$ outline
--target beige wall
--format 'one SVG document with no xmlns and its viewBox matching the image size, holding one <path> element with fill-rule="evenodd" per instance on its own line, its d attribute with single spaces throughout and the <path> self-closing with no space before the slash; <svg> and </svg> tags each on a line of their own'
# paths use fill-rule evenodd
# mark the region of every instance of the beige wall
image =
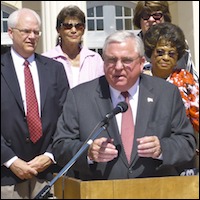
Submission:
<svg viewBox="0 0 200 200">
<path fill-rule="evenodd" d="M 194 17 L 193 24 L 194 39 L 193 50 L 192 55 L 193 55 L 196 68 L 199 74 L 199 1 L 193 1 L 193 19 Z"/>
<path fill-rule="evenodd" d="M 177 25 L 181 27 L 184 32 L 187 41 L 191 51 L 192 58 L 194 62 L 197 72 L 199 72 L 199 1 L 169 1 L 171 16 L 172 14 L 172 23 L 176 24 Z"/>
<path fill-rule="evenodd" d="M 22 7 L 25 8 L 29 8 L 35 10 L 40 16 L 42 15 L 41 11 L 42 13 L 41 8 L 41 1 L 22 1 Z M 37 47 L 36 52 L 40 53 L 43 52 L 43 42 L 42 37 L 41 37 Z"/>
<path fill-rule="evenodd" d="M 18 9 L 22 7 L 22 1 L 1 1 L 1 3 L 4 3 L 2 4 L 7 5 L 15 9 L 18 8 Z"/>
</svg>

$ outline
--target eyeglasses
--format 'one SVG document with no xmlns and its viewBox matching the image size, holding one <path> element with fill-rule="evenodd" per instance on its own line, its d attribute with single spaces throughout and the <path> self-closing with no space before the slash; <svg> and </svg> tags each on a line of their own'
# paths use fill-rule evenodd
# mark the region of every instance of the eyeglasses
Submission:
<svg viewBox="0 0 200 200">
<path fill-rule="evenodd" d="M 12 28 L 12 29 L 16 29 L 17 30 L 23 34 L 28 36 L 29 35 L 33 32 L 35 36 L 39 37 L 40 35 L 41 37 L 41 31 L 37 30 L 25 29 Z"/>
<path fill-rule="evenodd" d="M 116 66 L 117 62 L 120 60 L 122 64 L 124 67 L 128 67 L 136 60 L 141 56 L 135 57 L 137 58 L 123 57 L 120 59 L 116 57 L 112 57 L 106 56 L 105 58 L 105 62 L 109 65 L 107 66 Z"/>
<path fill-rule="evenodd" d="M 61 23 L 61 25 L 64 29 L 69 30 L 73 28 L 71 27 L 74 27 L 78 30 L 83 30 L 85 27 L 83 23 L 72 24 L 71 22 L 71 24 L 67 23 Z"/>
<path fill-rule="evenodd" d="M 174 58 L 177 56 L 177 52 L 175 51 L 168 51 L 168 52 L 161 49 L 157 49 L 156 51 L 156 55 L 159 56 L 163 56 L 167 54 L 169 57 Z"/>
<path fill-rule="evenodd" d="M 144 12 L 142 15 L 142 19 L 145 20 L 150 20 L 148 19 L 152 16 L 154 19 L 155 20 L 159 20 L 163 17 L 163 13 L 160 12 L 151 14 Z"/>
</svg>

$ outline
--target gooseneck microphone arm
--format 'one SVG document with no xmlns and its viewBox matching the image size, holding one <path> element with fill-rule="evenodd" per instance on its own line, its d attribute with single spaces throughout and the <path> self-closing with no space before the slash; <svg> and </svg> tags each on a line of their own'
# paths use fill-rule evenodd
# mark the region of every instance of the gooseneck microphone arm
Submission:
<svg viewBox="0 0 200 200">
<path fill-rule="evenodd" d="M 104 124 L 97 132 L 95 132 L 93 136 L 89 139 L 87 143 L 84 143 L 84 144 L 74 156 L 61 170 L 52 180 L 49 184 L 48 184 L 38 193 L 34 199 L 46 199 L 50 190 L 52 186 L 58 179 L 59 178 L 69 170 L 70 168 L 76 161 L 79 157 L 88 147 L 99 134 L 107 128 L 108 124 Z"/>
<path fill-rule="evenodd" d="M 98 136 L 102 131 L 106 130 L 109 124 L 109 120 L 113 118 L 116 114 L 124 112 L 128 109 L 128 106 L 126 102 L 120 102 L 116 107 L 115 109 L 114 109 L 109 113 L 106 115 L 106 117 L 97 125 L 102 124 L 100 128 L 95 132 L 94 133 L 92 132 L 86 141 L 79 150 L 73 157 L 61 170 L 50 182 L 50 183 L 45 186 L 36 196 L 34 199 L 47 199 L 50 190 L 52 186 L 61 176 L 67 172 L 70 168 L 82 154 L 92 143 Z"/>
</svg>

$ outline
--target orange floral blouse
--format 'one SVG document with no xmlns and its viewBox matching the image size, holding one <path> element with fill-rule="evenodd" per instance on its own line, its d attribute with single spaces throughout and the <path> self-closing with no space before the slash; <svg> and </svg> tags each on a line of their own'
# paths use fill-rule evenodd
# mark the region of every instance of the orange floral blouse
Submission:
<svg viewBox="0 0 200 200">
<path fill-rule="evenodd" d="M 172 73 L 167 79 L 167 81 L 168 81 L 177 86 L 178 86 L 179 90 L 181 95 L 186 109 L 186 113 L 192 124 L 196 132 L 199 132 L 199 83 L 197 83 L 194 79 L 193 75 L 189 72 L 184 69 L 180 69 L 182 70 L 177 70 Z"/>
</svg>

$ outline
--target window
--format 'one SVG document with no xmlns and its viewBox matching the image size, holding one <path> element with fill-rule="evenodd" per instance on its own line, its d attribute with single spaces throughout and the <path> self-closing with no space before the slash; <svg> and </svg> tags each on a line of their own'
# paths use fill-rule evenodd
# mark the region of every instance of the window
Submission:
<svg viewBox="0 0 200 200">
<path fill-rule="evenodd" d="M 93 30 L 102 31 L 104 28 L 103 13 L 103 6 L 96 6 L 98 7 L 94 7 L 87 10 L 87 14 L 88 22 L 87 20 L 88 26 L 88 31 L 95 31 Z"/>
<path fill-rule="evenodd" d="M 9 46 L 8 47 L 12 44 L 12 41 L 9 36 L 7 32 L 8 24 L 7 26 L 7 21 L 10 14 L 11 13 L 15 10 L 11 8 L 2 4 L 1 5 L 1 45 L 2 45 L 4 46 L 0 49 L 4 48 L 2 49 L 8 49 L 5 47 Z"/>
<path fill-rule="evenodd" d="M 87 46 L 91 49 L 102 54 L 102 47 L 107 36 L 117 30 L 127 30 L 134 31 L 136 34 L 140 31 L 135 29 L 133 25 L 133 19 L 135 3 L 122 1 L 122 2 L 117 1 L 115 2 L 87 1 L 87 23 L 86 25 L 87 29 L 86 38 L 87 42 Z"/>
<path fill-rule="evenodd" d="M 116 30 L 133 30 L 133 25 L 132 21 L 133 17 L 133 9 L 125 7 L 119 6 L 115 6 L 115 12 L 114 14 L 111 7 L 110 10 L 109 15 L 114 17 L 115 19 L 115 25 L 114 25 Z M 104 14 L 107 9 L 105 7 L 107 6 L 96 6 L 98 7 L 94 7 L 87 9 L 87 21 L 88 31 L 101 31 L 105 30 L 104 22 L 105 24 L 107 19 L 106 14 Z"/>
<path fill-rule="evenodd" d="M 94 49 L 89 49 L 96 52 L 98 52 L 102 57 L 103 50 L 102 52 L 102 48 L 92 48 Z"/>
<path fill-rule="evenodd" d="M 7 28 L 8 28 L 7 24 L 7 20 L 9 16 L 9 14 L 1 10 L 1 17 L 2 15 L 1 22 L 1 32 L 7 32 Z"/>
<path fill-rule="evenodd" d="M 115 6 L 115 10 L 116 24 L 116 30 L 133 30 L 134 26 L 133 28 L 133 21 L 132 23 L 133 15 L 133 9 L 125 7 L 119 6 Z"/>
</svg>

